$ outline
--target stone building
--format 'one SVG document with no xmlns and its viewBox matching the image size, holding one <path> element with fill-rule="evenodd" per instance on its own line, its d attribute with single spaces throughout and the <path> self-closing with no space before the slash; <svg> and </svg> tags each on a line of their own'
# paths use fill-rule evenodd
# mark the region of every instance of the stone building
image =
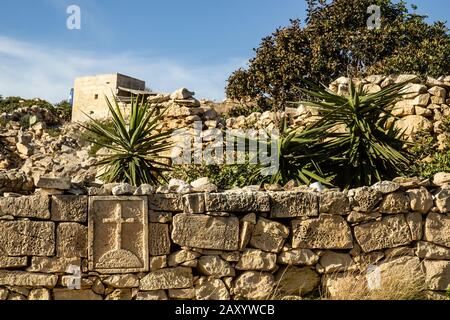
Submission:
<svg viewBox="0 0 450 320">
<path fill-rule="evenodd" d="M 132 95 L 144 95 L 149 96 L 154 94 L 146 89 L 145 81 L 141 80 L 117 73 L 110 74 L 82 77 L 75 79 L 74 92 L 74 97 L 72 113 L 72 121 L 77 122 L 83 122 L 88 120 L 86 114 L 95 119 L 103 119 L 109 117 L 109 112 L 105 98 L 112 100 L 113 94 L 117 96 L 124 109 L 130 101 Z"/>
</svg>

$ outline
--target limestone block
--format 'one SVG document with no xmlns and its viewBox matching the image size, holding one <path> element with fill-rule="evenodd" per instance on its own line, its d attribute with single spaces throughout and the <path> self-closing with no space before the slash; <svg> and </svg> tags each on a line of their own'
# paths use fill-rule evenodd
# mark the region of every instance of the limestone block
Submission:
<svg viewBox="0 0 450 320">
<path fill-rule="evenodd" d="M 292 228 L 294 231 L 292 243 L 292 248 L 315 249 L 351 249 L 353 246 L 353 240 L 351 230 L 346 221 L 340 216 L 335 215 L 321 214 L 319 218 L 300 221 L 302 220 L 294 220 L 292 223 Z"/>
<path fill-rule="evenodd" d="M 193 288 L 190 288 L 186 289 L 169 289 L 168 291 L 168 295 L 170 299 L 181 300 L 191 300 L 195 299 L 195 289 Z"/>
<path fill-rule="evenodd" d="M 430 290 L 434 290 L 443 291 L 447 290 L 450 284 L 450 261 L 432 260 L 424 260 L 424 268 L 426 280 L 427 288 Z"/>
<path fill-rule="evenodd" d="M 200 279 L 195 287 L 195 294 L 196 300 L 214 300 L 218 301 L 223 300 L 230 300 L 230 295 L 226 286 L 224 282 L 221 279 L 203 277 Z"/>
<path fill-rule="evenodd" d="M 217 278 L 230 277 L 234 277 L 235 273 L 234 269 L 231 267 L 230 263 L 222 259 L 218 256 L 203 256 L 199 258 L 197 268 L 202 275 L 211 276 Z"/>
<path fill-rule="evenodd" d="M 345 253 L 339 253 L 331 251 L 327 251 L 320 257 L 320 264 L 324 269 L 324 273 L 331 273 L 347 271 L 353 263 L 353 261 L 350 255 Z"/>
<path fill-rule="evenodd" d="M 103 300 L 103 298 L 99 295 L 90 290 L 76 290 L 62 289 L 58 288 L 53 290 L 53 294 L 54 300 L 63 300 L 72 301 L 70 300 L 76 301 L 80 300 L 82 301 L 87 300 L 85 301 L 94 300 Z"/>
<path fill-rule="evenodd" d="M 37 188 L 51 189 L 62 190 L 69 190 L 71 187 L 71 179 L 69 178 L 58 178 L 44 177 L 42 176 L 38 178 L 36 185 Z"/>
<path fill-rule="evenodd" d="M 431 242 L 435 244 L 450 248 L 450 216 L 436 213 L 429 213 L 425 223 L 425 233 L 424 240 Z"/>
<path fill-rule="evenodd" d="M 179 214 L 174 217 L 173 223 L 172 240 L 177 244 L 188 247 L 197 248 L 219 250 L 234 251 L 238 250 L 239 244 L 239 219 L 235 217 L 213 217 L 205 215 L 199 215 Z"/>
<path fill-rule="evenodd" d="M 57 195 L 52 196 L 51 203 L 51 221 L 74 222 L 78 222 L 85 223 L 87 220 L 88 200 L 88 196 Z"/>
<path fill-rule="evenodd" d="M 270 193 L 271 211 L 271 218 L 281 218 L 304 217 L 319 216 L 319 197 L 315 194 L 311 192 L 276 192 Z"/>
<path fill-rule="evenodd" d="M 31 266 L 26 270 L 29 272 L 54 273 L 67 273 L 70 266 L 74 266 L 81 267 L 81 259 L 79 258 L 50 257 L 31 257 Z"/>
<path fill-rule="evenodd" d="M 266 300 L 271 297 L 276 285 L 273 274 L 263 272 L 255 271 L 249 271 L 243 273 L 235 280 L 234 285 L 234 290 L 235 296 L 240 297 L 244 299 L 251 300 Z"/>
<path fill-rule="evenodd" d="M 168 300 L 168 298 L 166 292 L 163 290 L 155 290 L 157 291 L 138 292 L 137 297 L 136 295 L 136 300 Z"/>
<path fill-rule="evenodd" d="M 447 248 L 433 244 L 428 242 L 421 241 L 417 243 L 416 255 L 420 258 L 422 259 L 435 260 L 450 260 L 450 248 Z"/>
<path fill-rule="evenodd" d="M 96 271 L 109 274 L 143 272 L 148 271 L 149 267 L 149 236 L 148 213 L 148 202 L 147 197 L 127 196 L 120 197 L 90 197 L 89 202 L 89 212 L 88 216 L 89 224 L 89 270 Z M 152 226 L 152 231 L 157 235 L 164 236 L 164 230 L 166 238 L 158 240 L 158 244 L 168 242 L 167 231 L 167 226 L 162 225 L 160 226 Z"/>
<path fill-rule="evenodd" d="M 244 270 L 271 271 L 275 269 L 276 265 L 277 255 L 273 253 L 270 253 L 259 250 L 253 249 L 248 249 L 243 252 L 239 261 L 235 268 L 238 270 Z"/>
<path fill-rule="evenodd" d="M 47 196 L 35 195 L 31 196 L 25 196 L 14 198 L 13 197 L 7 198 L 0 197 L 0 217 L 2 216 L 9 215 L 15 217 L 27 218 L 44 219 L 50 219 L 50 201 Z"/>
<path fill-rule="evenodd" d="M 149 252 L 151 256 L 160 256 L 170 254 L 171 243 L 170 238 L 169 229 L 169 225 L 165 224 L 151 223 L 149 225 Z"/>
<path fill-rule="evenodd" d="M 283 246 L 286 239 L 289 235 L 290 231 L 289 228 L 280 223 L 266 219 L 260 218 L 255 226 L 249 243 L 251 247 L 257 248 L 262 250 L 276 253 L 280 252 Z"/>
<path fill-rule="evenodd" d="M 42 287 L 51 288 L 55 287 L 59 276 L 45 274 L 33 273 L 17 271 L 0 271 L 0 286 L 9 286 L 32 287 Z"/>
<path fill-rule="evenodd" d="M 182 212 L 183 210 L 182 195 L 178 194 L 154 194 L 148 196 L 149 206 L 149 210 L 159 211 L 178 212 Z"/>
<path fill-rule="evenodd" d="M 319 256 L 309 249 L 294 249 L 282 252 L 278 255 L 277 259 L 277 263 L 287 265 L 304 265 L 311 266 L 316 265 L 319 261 Z"/>
<path fill-rule="evenodd" d="M 312 292 L 319 286 L 320 282 L 320 276 L 310 267 L 304 267 L 302 268 L 289 266 L 289 267 L 281 269 L 277 272 L 275 279 L 277 282 L 277 290 L 276 295 L 280 295 L 282 296 L 289 295 L 293 295 L 304 296 Z"/>
<path fill-rule="evenodd" d="M 370 252 L 381 249 L 396 247 L 409 244 L 412 240 L 411 236 L 411 232 L 404 215 L 394 215 L 385 217 L 380 221 L 370 222 L 365 224 L 359 225 L 354 228 L 355 237 L 364 252 Z"/>
<path fill-rule="evenodd" d="M 357 206 L 357 211 L 355 207 L 355 211 L 369 212 L 375 209 L 382 199 L 382 193 L 375 189 L 368 187 L 363 187 L 352 190 L 354 194 L 353 197 Z"/>
<path fill-rule="evenodd" d="M 446 186 L 445 185 L 435 196 L 435 200 L 436 206 L 441 213 L 446 213 L 450 212 L 450 187 Z"/>
<path fill-rule="evenodd" d="M 410 209 L 410 200 L 406 193 L 402 192 L 394 192 L 396 193 L 391 193 L 385 196 L 381 203 L 380 208 L 380 212 L 390 214 L 407 213 Z"/>
<path fill-rule="evenodd" d="M 0 254 L 0 269 L 8 269 L 26 267 L 27 265 L 27 257 L 13 257 L 1 256 Z"/>
<path fill-rule="evenodd" d="M 326 213 L 340 215 L 347 215 L 350 211 L 350 206 L 349 199 L 345 193 L 337 191 L 327 191 L 320 194 L 320 204 L 319 202 L 320 213 Z"/>
<path fill-rule="evenodd" d="M 107 285 L 116 288 L 135 288 L 139 287 L 139 278 L 135 275 L 131 274 L 128 274 L 124 275 L 114 275 L 110 276 L 104 280 L 102 281 Z"/>
<path fill-rule="evenodd" d="M 410 213 L 406 214 L 405 218 L 408 225 L 410 229 L 412 237 L 412 241 L 417 241 L 422 239 L 423 235 L 423 225 L 422 214 L 419 212 L 412 212 L 414 213 Z"/>
<path fill-rule="evenodd" d="M 151 291 L 163 289 L 180 289 L 189 288 L 193 286 L 193 282 L 192 269 L 184 267 L 179 267 L 175 268 L 170 268 L 158 270 L 150 273 L 140 280 L 140 290 L 147 291 Z"/>
<path fill-rule="evenodd" d="M 42 289 L 34 289 L 30 290 L 30 292 L 28 296 L 28 300 L 39 301 L 46 301 L 51 300 L 51 295 L 49 290 L 44 288 L 40 288 Z"/>
<path fill-rule="evenodd" d="M 421 189 L 412 189 L 407 191 L 408 197 L 409 195 L 411 208 L 414 211 L 419 212 L 424 214 L 428 212 L 433 206 L 434 205 L 432 196 L 430 192 L 426 189 L 423 187 L 419 188 Z"/>
<path fill-rule="evenodd" d="M 56 248 L 58 257 L 87 257 L 87 248 L 88 232 L 88 228 L 83 225 L 76 223 L 60 223 L 57 228 L 57 244 Z"/>
<path fill-rule="evenodd" d="M 228 193 L 209 193 L 205 194 L 206 211 L 211 212 L 270 212 L 270 202 L 269 197 L 266 193 L 260 192 L 242 192 L 238 193 L 234 192 Z"/>
<path fill-rule="evenodd" d="M 9 256 L 34 256 L 53 256 L 55 252 L 55 226 L 53 222 L 16 221 L 0 221 L 0 234 L 2 235 L 0 238 L 0 251 Z"/>
</svg>

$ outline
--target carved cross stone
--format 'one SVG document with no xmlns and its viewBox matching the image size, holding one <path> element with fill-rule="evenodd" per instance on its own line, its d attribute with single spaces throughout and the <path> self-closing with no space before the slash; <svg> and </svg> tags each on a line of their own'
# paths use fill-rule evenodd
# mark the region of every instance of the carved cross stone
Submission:
<svg viewBox="0 0 450 320">
<path fill-rule="evenodd" d="M 116 228 L 115 237 L 115 250 L 119 250 L 122 249 L 122 224 L 129 223 L 135 223 L 135 218 L 123 219 L 122 214 L 122 205 L 119 203 L 117 203 L 116 208 L 113 214 L 113 218 L 109 218 L 103 219 L 103 223 L 113 223 L 117 224 Z"/>
<path fill-rule="evenodd" d="M 147 197 L 108 197 L 89 197 L 88 224 L 88 242 L 89 270 L 107 274 L 124 273 L 144 272 L 148 271 L 149 267 L 148 230 L 148 202 Z"/>
</svg>

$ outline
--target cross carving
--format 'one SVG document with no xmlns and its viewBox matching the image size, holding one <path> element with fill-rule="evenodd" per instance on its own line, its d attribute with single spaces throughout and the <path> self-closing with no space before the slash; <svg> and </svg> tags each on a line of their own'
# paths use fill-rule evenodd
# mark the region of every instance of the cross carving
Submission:
<svg viewBox="0 0 450 320">
<path fill-rule="evenodd" d="M 134 218 L 124 219 L 122 216 L 122 208 L 121 204 L 117 204 L 115 211 L 113 213 L 113 217 L 111 218 L 107 218 L 103 219 L 103 223 L 113 223 L 117 224 L 115 231 L 116 238 L 115 239 L 115 250 L 120 250 L 122 246 L 122 225 L 126 223 L 134 223 L 135 219 Z"/>
</svg>

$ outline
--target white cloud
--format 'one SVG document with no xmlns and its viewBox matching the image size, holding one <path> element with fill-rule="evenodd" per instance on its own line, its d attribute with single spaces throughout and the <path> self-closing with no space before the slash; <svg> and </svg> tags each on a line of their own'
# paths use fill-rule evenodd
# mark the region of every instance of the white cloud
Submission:
<svg viewBox="0 0 450 320">
<path fill-rule="evenodd" d="M 220 100 L 224 98 L 224 89 L 227 77 L 236 69 L 245 65 L 247 59 L 238 58 L 212 65 L 185 65 L 180 62 L 158 57 L 148 57 L 135 53 L 125 52 L 112 55 L 102 55 L 98 53 L 57 49 L 6 37 L 0 36 L 0 94 L 4 96 L 21 96 L 27 98 L 39 97 L 54 102 L 66 99 L 71 88 L 75 77 L 80 76 L 119 72 L 145 80 L 148 86 L 158 92 L 170 92 L 183 86 L 195 91 L 198 98 L 204 98 Z"/>
</svg>

